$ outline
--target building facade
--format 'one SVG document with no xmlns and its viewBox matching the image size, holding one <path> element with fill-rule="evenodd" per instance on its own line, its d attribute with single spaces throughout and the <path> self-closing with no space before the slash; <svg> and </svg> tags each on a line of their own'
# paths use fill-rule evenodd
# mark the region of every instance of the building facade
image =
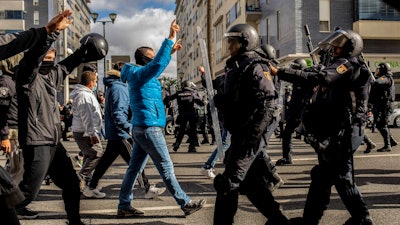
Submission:
<svg viewBox="0 0 400 225">
<path fill-rule="evenodd" d="M 182 30 L 180 36 L 186 49 L 178 54 L 178 79 L 187 79 L 199 84 L 200 78 L 196 68 L 202 63 L 196 32 L 196 26 L 200 26 L 203 31 L 207 30 L 207 18 L 212 20 L 212 35 L 211 42 L 206 43 L 211 47 L 212 60 L 211 65 L 214 77 L 223 74 L 226 58 L 226 44 L 223 39 L 223 35 L 232 26 L 239 23 L 248 23 L 257 29 L 260 35 L 260 43 L 268 43 L 275 47 L 281 66 L 287 65 L 296 58 L 305 58 L 311 66 L 312 63 L 307 46 L 307 41 L 304 30 L 304 25 L 308 25 L 314 47 L 325 37 L 337 27 L 354 30 L 360 34 L 364 41 L 364 56 L 373 73 L 380 62 L 388 62 L 392 67 L 396 85 L 396 99 L 400 99 L 400 51 L 400 29 L 395 29 L 400 27 L 400 13 L 380 0 L 317 0 L 313 1 L 305 0 L 176 0 L 176 8 L 175 13 Z M 212 5 L 211 10 L 207 10 L 208 3 Z"/>
</svg>

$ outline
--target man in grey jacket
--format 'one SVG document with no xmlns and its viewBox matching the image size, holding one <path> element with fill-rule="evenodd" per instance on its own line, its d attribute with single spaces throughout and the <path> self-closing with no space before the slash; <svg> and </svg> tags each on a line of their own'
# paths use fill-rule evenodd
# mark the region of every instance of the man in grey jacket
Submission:
<svg viewBox="0 0 400 225">
<path fill-rule="evenodd" d="M 77 85 L 70 95 L 70 97 L 73 101 L 72 108 L 72 112 L 74 116 L 72 122 L 72 126 L 73 136 L 79 148 L 83 153 L 84 158 L 82 167 L 79 173 L 81 181 L 80 187 L 82 192 L 91 179 L 92 173 L 104 151 L 98 135 L 101 131 L 102 119 L 101 107 L 96 97 L 93 92 L 97 89 L 97 76 L 95 72 L 85 71 L 82 75 L 80 84 Z M 104 196 L 98 196 L 101 197 L 105 197 L 105 193 Z"/>
</svg>

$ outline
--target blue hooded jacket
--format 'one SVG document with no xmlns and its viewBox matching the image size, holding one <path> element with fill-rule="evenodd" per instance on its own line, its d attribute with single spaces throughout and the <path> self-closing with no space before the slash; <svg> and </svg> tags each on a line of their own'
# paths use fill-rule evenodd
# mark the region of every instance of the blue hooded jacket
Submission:
<svg viewBox="0 0 400 225">
<path fill-rule="evenodd" d="M 128 83 L 129 89 L 130 106 L 133 116 L 131 121 L 134 126 L 149 127 L 157 126 L 160 127 L 165 127 L 166 123 L 166 117 L 164 105 L 162 97 L 162 86 L 158 79 L 157 79 L 165 69 L 171 60 L 171 53 L 173 42 L 165 38 L 160 49 L 153 60 L 145 66 L 141 66 L 130 64 L 125 64 L 121 72 L 121 80 Z"/>
<path fill-rule="evenodd" d="M 120 71 L 113 70 L 108 72 L 108 75 L 113 75 L 104 78 L 103 82 L 107 88 L 105 95 L 105 113 L 104 117 L 105 123 L 105 135 L 106 139 L 111 140 L 117 140 L 126 139 L 130 138 L 130 133 L 132 125 L 129 121 L 130 117 L 129 106 L 129 101 L 128 88 L 127 84 L 122 82 L 119 77 L 119 72 Z M 115 74 L 109 72 L 115 72 Z"/>
</svg>

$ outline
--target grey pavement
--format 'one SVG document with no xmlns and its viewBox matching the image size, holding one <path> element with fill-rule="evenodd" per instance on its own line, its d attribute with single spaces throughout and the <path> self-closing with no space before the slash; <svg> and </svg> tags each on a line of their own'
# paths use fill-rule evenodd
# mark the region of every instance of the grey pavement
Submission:
<svg viewBox="0 0 400 225">
<path fill-rule="evenodd" d="M 107 195 L 106 199 L 91 199 L 81 198 L 81 213 L 85 224 L 105 224 L 109 225 L 120 224 L 161 225 L 196 224 L 207 225 L 212 224 L 215 196 L 213 181 L 200 174 L 200 168 L 216 146 L 204 145 L 198 148 L 198 153 L 187 153 L 188 144 L 182 144 L 177 153 L 172 151 L 173 136 L 166 136 L 170 149 L 171 157 L 175 166 L 175 173 L 183 189 L 193 199 L 206 198 L 207 202 L 205 208 L 186 218 L 168 191 L 157 199 L 150 200 L 144 199 L 144 191 L 136 185 L 134 191 L 135 199 L 131 205 L 145 211 L 145 215 L 139 218 L 117 219 L 116 214 L 119 188 L 127 166 L 122 159 L 118 158 L 99 183 Z M 355 168 L 356 182 L 364 197 L 376 225 L 400 225 L 400 146 L 394 147 L 392 152 L 386 153 L 379 153 L 374 150 L 369 154 L 364 154 L 365 144 L 355 154 Z M 294 165 L 278 167 L 278 171 L 285 181 L 284 185 L 273 193 L 288 217 L 301 217 L 310 181 L 309 173 L 313 165 L 317 163 L 316 155 L 310 147 L 302 141 L 294 139 Z M 28 206 L 33 210 L 39 212 L 39 218 L 32 220 L 21 220 L 21 225 L 52 225 L 65 224 L 66 218 L 60 191 L 52 182 L 50 185 L 43 184 L 38 199 Z M 264 224 L 267 220 L 252 205 L 245 196 L 240 196 L 238 211 L 235 218 L 235 224 L 242 225 L 251 225 Z M 325 225 L 341 225 L 350 217 L 333 186 L 332 190 L 331 203 L 320 224 Z M 150 160 L 145 170 L 151 183 L 161 187 L 165 186 L 153 164 Z M 281 157 L 281 143 L 279 139 L 272 137 L 269 152 L 274 161 Z M 78 149 L 72 138 L 71 141 L 63 142 L 71 156 L 77 155 Z M 371 133 L 368 129 L 367 134 L 374 140 L 378 148 L 382 147 L 383 141 L 379 133 Z M 400 141 L 400 128 L 393 128 L 392 133 Z M 216 167 L 216 172 L 223 172 L 223 166 L 220 161 Z M 4 165 L 4 157 L 0 156 L 0 164 Z"/>
</svg>

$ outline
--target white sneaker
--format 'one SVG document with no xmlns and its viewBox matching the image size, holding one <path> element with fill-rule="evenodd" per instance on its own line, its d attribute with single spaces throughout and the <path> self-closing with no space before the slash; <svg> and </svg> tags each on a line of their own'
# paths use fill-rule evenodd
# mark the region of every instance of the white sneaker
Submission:
<svg viewBox="0 0 400 225">
<path fill-rule="evenodd" d="M 102 192 L 101 192 L 97 189 L 90 189 L 90 187 L 86 187 L 83 193 L 84 196 L 88 198 L 95 198 L 99 199 L 107 197 L 106 196 L 106 194 Z"/>
<path fill-rule="evenodd" d="M 203 167 L 201 169 L 201 174 L 206 176 L 211 179 L 213 179 L 217 176 L 214 174 L 214 170 L 213 168 L 207 169 Z"/>
<path fill-rule="evenodd" d="M 162 194 L 166 191 L 166 188 L 165 187 L 159 188 L 158 189 L 155 185 L 151 185 L 149 189 L 145 194 L 145 199 L 152 199 Z"/>
</svg>

